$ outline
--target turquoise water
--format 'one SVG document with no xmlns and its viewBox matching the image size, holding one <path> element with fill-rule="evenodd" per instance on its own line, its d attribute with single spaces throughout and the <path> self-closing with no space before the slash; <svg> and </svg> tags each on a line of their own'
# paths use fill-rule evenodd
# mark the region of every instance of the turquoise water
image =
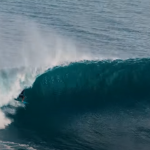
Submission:
<svg viewBox="0 0 150 150">
<path fill-rule="evenodd" d="M 118 149 L 127 150 L 149 150 L 150 130 L 149 120 L 150 112 L 149 95 L 150 83 L 149 77 L 150 75 L 149 68 L 150 64 L 149 53 L 150 41 L 149 43 L 150 31 L 150 2 L 146 0 L 142 1 L 120 1 L 116 0 L 110 1 L 102 1 L 98 0 L 90 1 L 82 1 L 76 0 L 72 1 L 38 0 L 31 1 L 27 0 L 15 0 L 12 2 L 6 0 L 0 2 L 0 149 L 9 150 L 47 150 L 51 149 L 62 150 L 92 150 L 114 150 Z M 25 92 L 28 104 L 24 105 L 13 100 L 18 96 L 22 89 L 26 89 Z"/>
</svg>

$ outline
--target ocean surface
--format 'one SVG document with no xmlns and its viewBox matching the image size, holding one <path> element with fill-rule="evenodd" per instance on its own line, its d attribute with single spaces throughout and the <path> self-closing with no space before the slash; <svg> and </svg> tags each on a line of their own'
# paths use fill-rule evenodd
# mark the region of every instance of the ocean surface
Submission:
<svg viewBox="0 0 150 150">
<path fill-rule="evenodd" d="M 146 0 L 86 0 L 88 1 L 75 0 L 71 1 L 67 0 L 56 1 L 40 0 L 0 0 L 0 150 L 150 150 L 150 44 L 150 1 Z M 26 104 L 14 100 L 20 93 L 25 88 Z"/>
</svg>

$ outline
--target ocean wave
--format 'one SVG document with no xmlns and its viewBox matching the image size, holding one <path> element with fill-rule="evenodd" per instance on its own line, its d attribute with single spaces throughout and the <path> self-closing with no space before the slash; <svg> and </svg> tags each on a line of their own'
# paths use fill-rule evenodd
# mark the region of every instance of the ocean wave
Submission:
<svg viewBox="0 0 150 150">
<path fill-rule="evenodd" d="M 109 106 L 112 107 L 118 105 L 121 107 L 127 106 L 128 107 L 134 106 L 139 103 L 149 102 L 150 95 L 149 92 L 150 82 L 149 75 L 150 77 L 150 72 L 148 69 L 150 65 L 150 59 L 131 59 L 127 60 L 118 60 L 112 61 L 108 60 L 102 61 L 87 61 L 72 63 L 66 66 L 58 66 L 48 70 L 37 78 L 34 83 L 33 86 L 25 90 L 26 95 L 28 104 L 26 104 L 25 108 L 18 108 L 16 115 L 10 115 L 13 119 L 16 126 L 21 126 L 32 129 L 38 131 L 43 131 L 47 133 L 51 133 L 54 131 L 59 129 L 71 116 L 71 114 L 75 114 L 88 111 L 92 111 L 97 109 L 101 109 L 105 108 Z"/>
</svg>

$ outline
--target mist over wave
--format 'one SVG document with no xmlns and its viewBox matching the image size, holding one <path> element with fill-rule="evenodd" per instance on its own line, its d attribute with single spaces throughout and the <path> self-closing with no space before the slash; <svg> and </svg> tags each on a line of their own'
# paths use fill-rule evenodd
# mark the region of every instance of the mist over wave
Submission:
<svg viewBox="0 0 150 150">
<path fill-rule="evenodd" d="M 8 20 L 4 20 L 9 16 L 6 16 L 6 18 L 0 16 L 0 22 L 3 22 L 0 26 L 0 32 L 2 36 L 0 36 L 0 51 L 2 55 L 0 55 L 0 68 L 4 68 L 27 67 L 42 67 L 47 66 L 49 67 L 68 62 L 72 62 L 87 59 L 99 58 L 103 59 L 104 57 L 102 55 L 98 57 L 93 55 L 89 50 L 88 52 L 88 48 L 80 46 L 77 42 L 73 41 L 69 38 L 64 35 L 58 34 L 55 30 L 44 27 L 44 29 L 35 22 L 25 17 L 22 18 L 22 17 L 18 15 L 16 16 L 11 17 L 13 18 L 8 18 Z M 7 32 L 7 31 L 8 29 L 9 31 L 9 38 Z M 85 51 L 86 48 L 86 53 Z"/>
</svg>

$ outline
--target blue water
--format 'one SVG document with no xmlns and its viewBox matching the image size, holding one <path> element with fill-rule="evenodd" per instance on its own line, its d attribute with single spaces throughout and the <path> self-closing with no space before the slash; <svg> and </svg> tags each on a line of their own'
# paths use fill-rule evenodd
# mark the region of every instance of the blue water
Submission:
<svg viewBox="0 0 150 150">
<path fill-rule="evenodd" d="M 138 1 L 129 0 L 125 1 L 112 0 L 114 1 L 94 0 L 82 1 L 76 0 L 72 1 L 38 0 L 31 1 L 27 0 L 15 0 L 11 1 L 5 0 L 1 0 L 0 5 L 0 149 L 5 150 L 50 150 L 54 149 L 59 150 L 115 150 L 119 149 L 124 150 L 149 150 L 150 132 L 150 125 L 149 121 L 150 115 L 150 95 L 149 91 L 150 87 L 149 71 L 150 63 L 149 54 L 150 40 L 150 3 L 148 0 Z M 25 92 L 27 104 L 23 104 L 15 101 L 14 100 L 24 88 Z"/>
</svg>

